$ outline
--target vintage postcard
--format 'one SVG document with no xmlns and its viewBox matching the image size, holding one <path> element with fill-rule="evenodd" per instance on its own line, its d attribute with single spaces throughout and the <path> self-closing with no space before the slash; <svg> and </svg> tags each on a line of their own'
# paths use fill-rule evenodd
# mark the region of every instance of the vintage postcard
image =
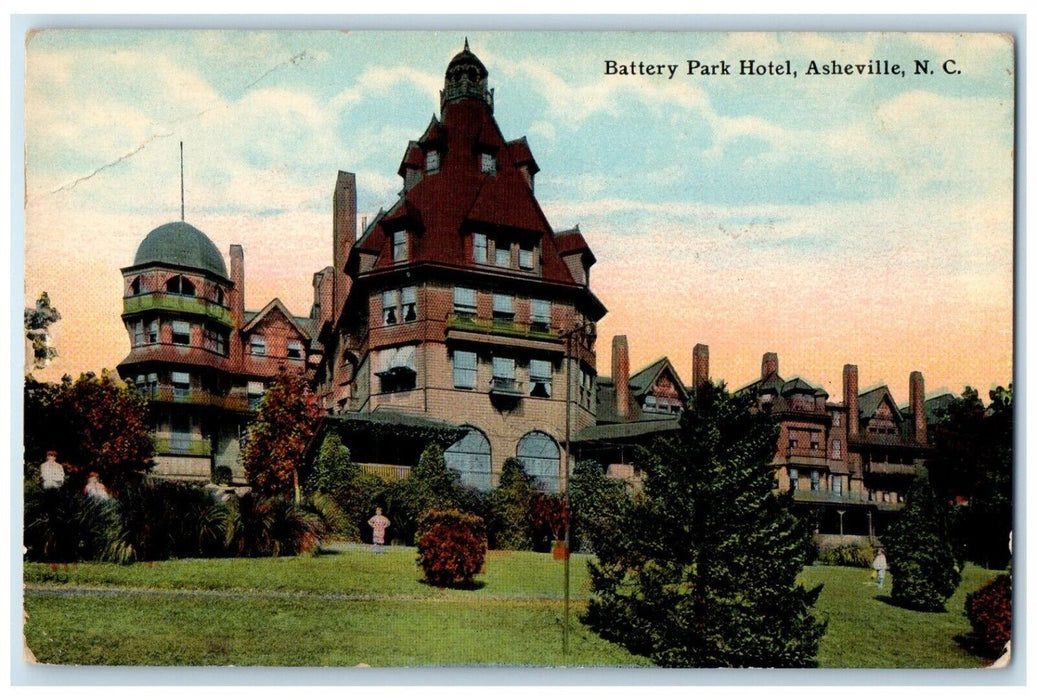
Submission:
<svg viewBox="0 0 1037 700">
<path fill-rule="evenodd" d="M 1016 47 L 1012 34 L 915 32 L 246 31 L 53 29 L 30 32 L 25 43 L 24 638 L 28 667 L 300 667 L 627 668 L 795 668 L 972 669 L 1011 665 Z"/>
</svg>

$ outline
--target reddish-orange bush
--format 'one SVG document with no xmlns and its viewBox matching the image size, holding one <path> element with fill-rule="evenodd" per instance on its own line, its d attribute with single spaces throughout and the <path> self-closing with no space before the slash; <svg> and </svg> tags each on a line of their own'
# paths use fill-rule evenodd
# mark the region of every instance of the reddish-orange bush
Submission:
<svg viewBox="0 0 1037 700">
<path fill-rule="evenodd" d="M 486 527 L 482 518 L 456 510 L 432 510 L 425 513 L 419 521 L 417 541 L 418 551 L 418 562 L 424 572 L 426 582 L 439 587 L 459 587 L 472 585 L 476 574 L 480 571 L 484 563 L 487 547 Z"/>
<path fill-rule="evenodd" d="M 991 657 L 999 656 L 1004 650 L 1005 645 L 1011 637 L 1012 617 L 1012 585 L 1010 576 L 1001 574 L 976 591 L 967 595 L 965 604 L 966 614 L 976 636 Z"/>
</svg>

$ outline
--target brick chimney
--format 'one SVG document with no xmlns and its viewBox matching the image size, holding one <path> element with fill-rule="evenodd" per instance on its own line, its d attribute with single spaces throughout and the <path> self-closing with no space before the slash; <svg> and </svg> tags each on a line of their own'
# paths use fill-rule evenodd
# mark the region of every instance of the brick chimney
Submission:
<svg viewBox="0 0 1037 700">
<path fill-rule="evenodd" d="M 231 362 L 236 364 L 241 361 L 243 352 L 241 336 L 238 332 L 244 326 L 244 302 L 245 288 L 243 247 L 239 244 L 231 244 L 230 249 L 230 276 L 234 286 L 229 299 L 230 312 L 235 331 L 231 333 L 228 350 Z"/>
<path fill-rule="evenodd" d="M 847 414 L 847 434 L 849 438 L 856 437 L 859 432 L 859 388 L 858 369 L 856 365 L 846 364 L 843 370 L 843 396 Z"/>
<path fill-rule="evenodd" d="M 337 323 L 351 286 L 352 280 L 345 272 L 344 267 L 356 238 L 357 203 L 355 174 L 339 170 L 333 197 L 333 245 L 334 287 L 333 296 L 334 300 L 332 318 Z"/>
<path fill-rule="evenodd" d="M 697 391 L 709 378 L 709 349 L 707 345 L 701 344 L 696 344 L 693 349 L 692 387 Z"/>
<path fill-rule="evenodd" d="M 924 379 L 921 371 L 912 371 L 909 378 L 910 406 L 914 423 L 914 429 L 915 441 L 921 444 L 927 444 L 927 425 L 924 404 Z"/>
<path fill-rule="evenodd" d="M 779 365 L 777 353 L 772 352 L 768 352 L 763 355 L 761 370 L 761 379 L 766 378 L 769 374 L 778 372 Z"/>
<path fill-rule="evenodd" d="M 317 321 L 318 330 L 326 321 L 332 321 L 331 315 L 333 303 L 334 281 L 335 270 L 329 266 L 313 274 L 314 299 L 313 303 L 314 317 Z"/>
<path fill-rule="evenodd" d="M 622 419 L 627 419 L 631 414 L 629 350 L 626 335 L 613 336 L 612 351 L 612 378 L 615 386 L 616 406 L 617 415 Z"/>
</svg>

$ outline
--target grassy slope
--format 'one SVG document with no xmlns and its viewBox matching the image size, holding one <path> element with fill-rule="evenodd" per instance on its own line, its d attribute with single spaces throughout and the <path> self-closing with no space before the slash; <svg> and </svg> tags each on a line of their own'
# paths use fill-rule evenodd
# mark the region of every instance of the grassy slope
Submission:
<svg viewBox="0 0 1037 700">
<path fill-rule="evenodd" d="M 969 633 L 970 627 L 964 613 L 965 594 L 975 591 L 998 573 L 972 566 L 965 567 L 961 585 L 946 603 L 946 613 L 921 613 L 900 608 L 889 602 L 891 579 L 887 577 L 885 589 L 878 589 L 872 580 L 870 570 L 844 567 L 814 567 L 804 569 L 801 580 L 808 588 L 823 582 L 824 586 L 816 608 L 817 612 L 828 619 L 828 627 L 820 646 L 818 658 L 821 667 L 838 668 L 966 668 L 979 667 L 990 661 L 969 654 L 955 641 L 955 637 Z"/>
<path fill-rule="evenodd" d="M 68 569 L 26 564 L 25 582 L 48 589 L 27 594 L 27 639 L 40 661 L 49 663 L 350 666 L 363 662 L 372 666 L 502 664 L 561 665 L 562 564 L 541 554 L 490 552 L 482 588 L 468 591 L 439 590 L 420 583 L 413 549 L 393 548 L 380 557 L 359 548 L 327 556 L 250 560 L 186 560 L 127 566 L 81 564 Z M 953 638 L 969 630 L 962 609 L 965 594 L 981 586 L 993 573 L 970 567 L 946 614 L 913 613 L 888 604 L 863 569 L 807 567 L 802 578 L 806 585 L 825 584 L 817 609 L 830 623 L 818 656 L 822 667 L 972 667 L 984 662 L 960 649 Z M 604 642 L 577 622 L 590 590 L 584 557 L 575 556 L 571 566 L 573 601 L 570 665 L 628 665 L 645 663 L 618 647 Z M 104 588 L 95 594 L 70 597 L 58 595 L 70 587 Z"/>
</svg>

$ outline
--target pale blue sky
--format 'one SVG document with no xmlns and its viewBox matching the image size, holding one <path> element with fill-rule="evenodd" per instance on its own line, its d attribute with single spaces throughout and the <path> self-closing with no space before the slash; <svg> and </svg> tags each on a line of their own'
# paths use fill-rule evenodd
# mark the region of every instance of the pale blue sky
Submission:
<svg viewBox="0 0 1037 700">
<path fill-rule="evenodd" d="M 276 294 L 298 315 L 308 312 L 311 273 L 330 262 L 330 196 L 337 169 L 357 172 L 361 217 L 393 202 L 401 184 L 396 174 L 407 140 L 419 137 L 438 105 L 445 66 L 467 38 L 489 70 L 499 123 L 506 138 L 526 136 L 541 168 L 536 190 L 548 218 L 558 230 L 579 223 L 598 258 L 592 285 L 610 310 L 601 332 L 628 334 L 635 367 L 668 354 L 689 380 L 691 345 L 709 343 L 714 375 L 738 386 L 755 377 L 762 352 L 778 351 L 784 375 L 802 374 L 839 398 L 842 363 L 859 364 L 862 384 L 887 382 L 904 402 L 908 372 L 922 369 L 929 389 L 1008 382 L 1011 378 L 1014 65 L 1011 39 L 991 34 L 829 34 L 420 32 L 416 33 L 85 31 L 40 32 L 28 42 L 26 93 L 27 189 L 26 294 L 46 288 L 65 317 L 55 375 L 115 365 L 129 348 L 119 320 L 119 267 L 130 263 L 137 244 L 154 226 L 179 217 L 179 141 L 184 141 L 187 219 L 210 235 L 224 253 L 232 242 L 245 244 L 249 307 L 258 308 Z M 735 74 L 741 58 L 791 63 L 799 77 L 686 76 L 686 60 L 727 61 Z M 910 72 L 906 77 L 805 76 L 811 58 L 821 63 L 887 60 Z M 679 63 L 675 78 L 604 76 L 605 62 Z M 913 76 L 914 60 L 929 60 L 937 75 Z M 962 74 L 946 75 L 938 67 L 953 58 Z M 602 348 L 599 371 L 608 374 L 608 346 Z M 66 290 L 70 277 L 84 282 Z"/>
</svg>

